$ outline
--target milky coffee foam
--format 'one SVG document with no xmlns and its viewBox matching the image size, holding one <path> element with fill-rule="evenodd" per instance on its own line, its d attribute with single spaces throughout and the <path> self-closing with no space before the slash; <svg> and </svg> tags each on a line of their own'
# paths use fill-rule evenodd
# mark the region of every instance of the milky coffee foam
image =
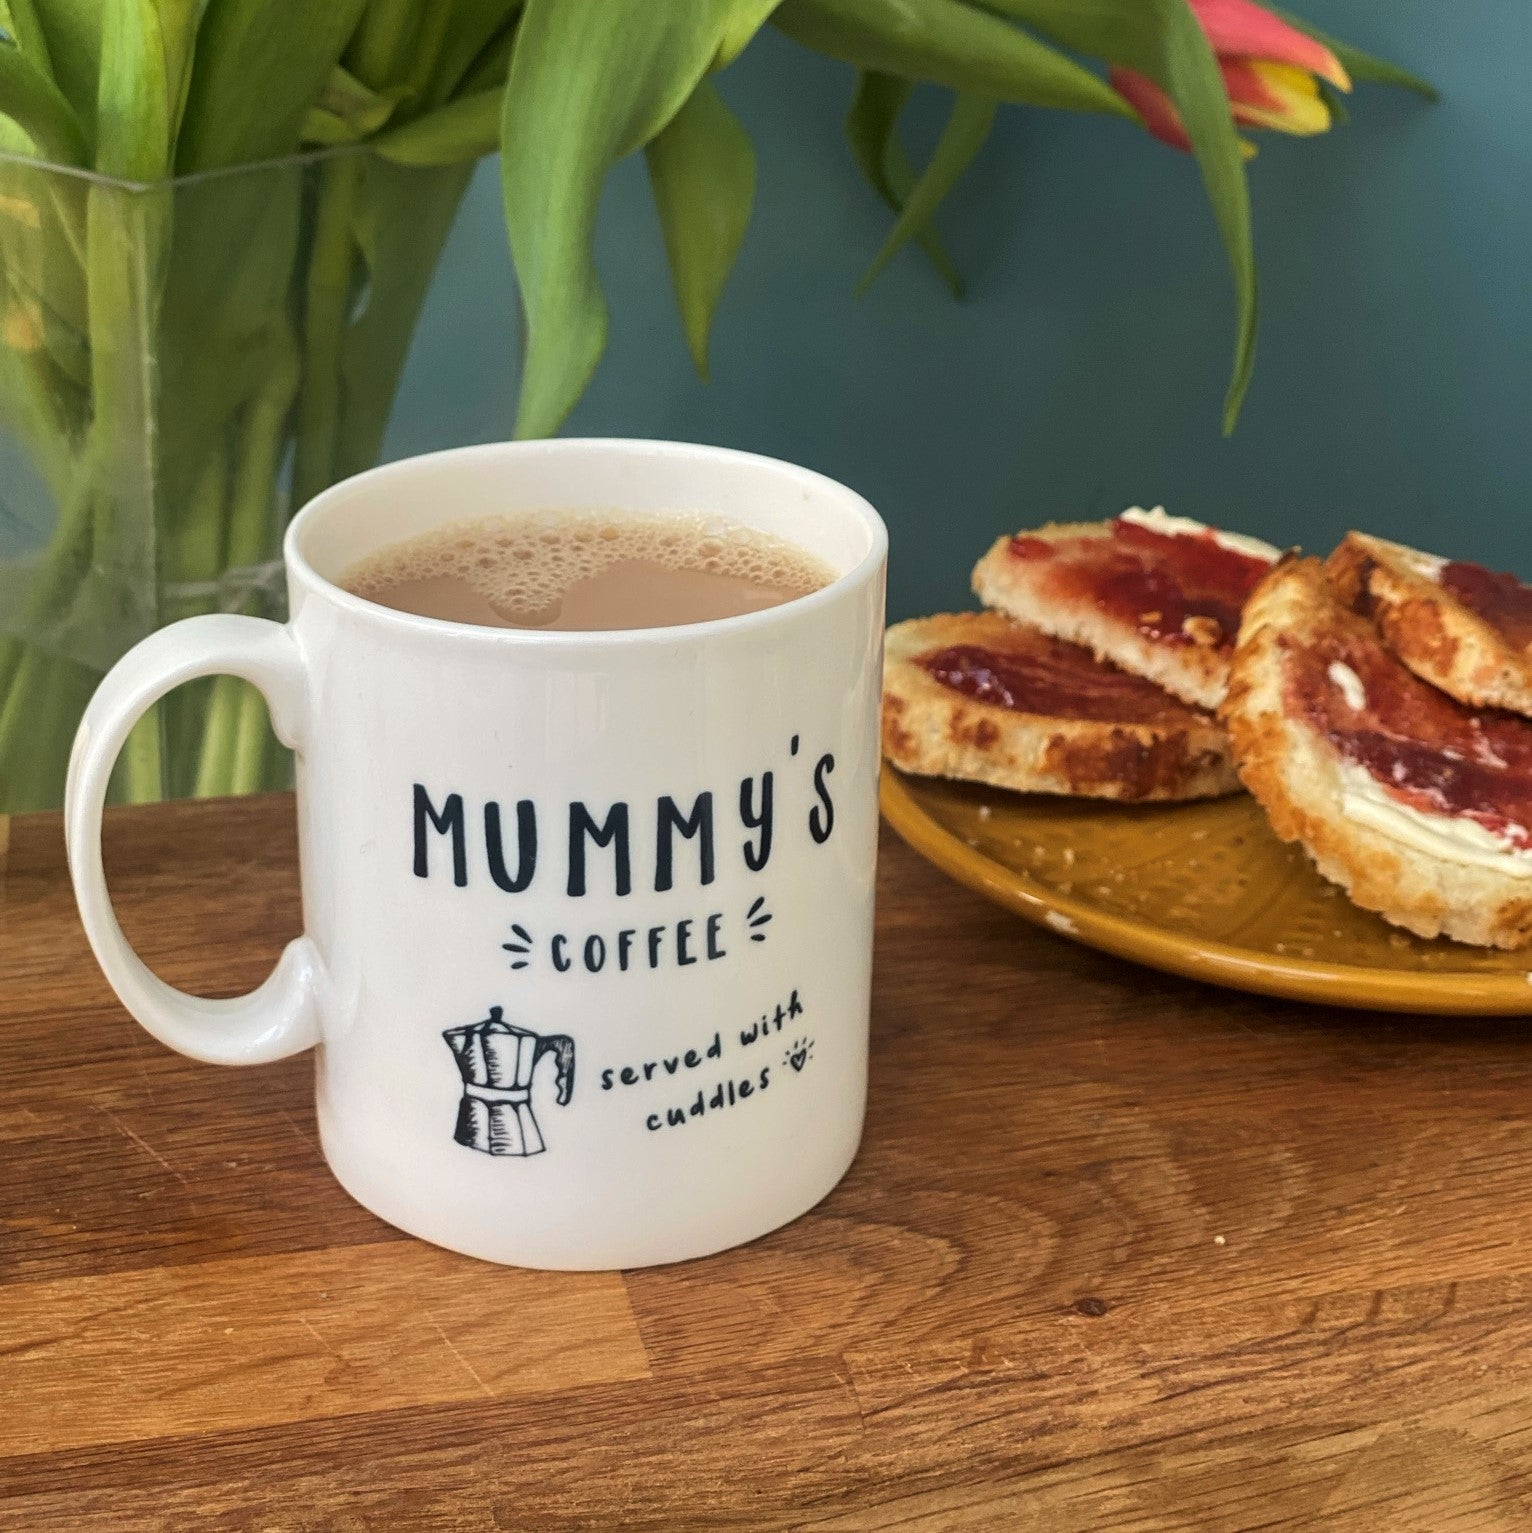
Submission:
<svg viewBox="0 0 1532 1533">
<path fill-rule="evenodd" d="M 454 621 L 498 627 L 596 630 L 638 628 L 698 622 L 768 608 L 820 589 L 835 579 L 833 570 L 790 542 L 701 513 L 668 513 L 652 517 L 621 513 L 541 512 L 456 523 L 384 549 L 346 570 L 340 583 L 352 593 L 393 608 Z"/>
</svg>

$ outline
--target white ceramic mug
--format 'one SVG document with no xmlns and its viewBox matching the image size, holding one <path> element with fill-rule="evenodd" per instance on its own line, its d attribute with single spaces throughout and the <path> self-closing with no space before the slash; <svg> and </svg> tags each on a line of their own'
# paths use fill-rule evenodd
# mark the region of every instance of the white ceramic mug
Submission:
<svg viewBox="0 0 1532 1533">
<path fill-rule="evenodd" d="M 656 442 L 561 440 L 463 449 L 384 466 L 331 488 L 297 515 L 284 543 L 292 616 L 286 625 L 226 614 L 179 621 L 143 641 L 110 671 L 86 712 L 71 761 L 65 824 L 79 909 L 96 957 L 126 1008 L 163 1043 L 204 1061 L 247 1065 L 315 1049 L 319 1135 L 332 1172 L 358 1201 L 399 1228 L 481 1259 L 583 1270 L 662 1263 L 703 1255 L 768 1233 L 828 1194 L 854 1158 L 864 1115 L 877 814 L 877 727 L 886 536 L 876 512 L 854 492 L 807 470 L 735 451 Z M 157 979 L 128 947 L 110 906 L 101 864 L 101 813 L 113 762 L 137 718 L 169 689 L 196 676 L 243 676 L 264 691 L 278 735 L 296 750 L 304 929 L 260 989 L 231 1001 L 191 998 Z M 787 539 L 824 560 L 839 577 L 820 592 L 768 610 L 694 625 L 616 632 L 509 631 L 454 624 L 387 609 L 350 595 L 335 582 L 358 558 L 453 521 L 499 513 L 568 508 L 706 512 Z"/>
</svg>

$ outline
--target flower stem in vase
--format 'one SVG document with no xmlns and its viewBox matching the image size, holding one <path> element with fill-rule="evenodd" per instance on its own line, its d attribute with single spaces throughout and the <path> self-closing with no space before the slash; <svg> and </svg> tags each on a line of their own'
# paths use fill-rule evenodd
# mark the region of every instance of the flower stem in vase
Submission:
<svg viewBox="0 0 1532 1533">
<path fill-rule="evenodd" d="M 169 201 L 164 193 L 95 185 L 89 193 L 86 230 L 88 309 L 92 339 L 91 366 L 93 413 L 91 435 L 99 450 L 91 456 L 101 475 L 95 501 L 93 565 L 106 561 L 122 581 L 126 605 L 139 599 L 151 615 L 157 608 L 153 510 L 159 494 L 158 440 L 154 425 L 155 389 L 155 334 L 164 249 L 170 232 Z M 164 797 L 166 788 L 159 707 L 147 711 L 125 744 L 118 773 L 126 800 L 147 803 Z"/>
<path fill-rule="evenodd" d="M 235 456 L 228 528 L 227 565 L 232 571 L 250 571 L 270 555 L 277 512 L 277 479 L 286 438 L 286 424 L 299 379 L 296 346 L 284 324 L 278 334 L 274 361 L 261 388 L 247 409 Z M 199 797 L 246 793 L 262 787 L 267 731 L 264 700 L 255 688 L 235 677 L 219 677 L 213 689 L 193 793 Z"/>
<path fill-rule="evenodd" d="M 276 359 L 262 388 L 247 411 L 235 472 L 230 538 L 230 563 L 237 568 L 253 567 L 275 554 L 279 539 L 275 524 L 278 507 L 277 482 L 287 438 L 287 425 L 299 383 L 299 361 L 296 345 L 284 321 L 277 333 Z M 276 743 L 270 729 L 265 702 L 257 690 L 246 683 L 241 692 L 229 792 L 240 794 L 266 787 L 266 763 L 273 758 Z"/>
<path fill-rule="evenodd" d="M 293 507 L 299 508 L 333 481 L 341 401 L 340 352 L 351 302 L 354 261 L 353 222 L 363 168 L 357 158 L 343 157 L 323 167 L 306 288 L 304 327 L 304 373 L 293 489 Z"/>
<path fill-rule="evenodd" d="M 174 523 L 165 529 L 161 564 L 167 592 L 172 598 L 164 615 L 169 621 L 218 610 L 217 584 L 225 565 L 225 517 L 228 494 L 228 453 L 222 433 L 217 434 L 205 455 L 191 490 Z M 171 793 L 180 793 L 195 785 L 195 771 L 186 764 L 200 761 L 207 737 L 209 686 L 204 682 L 178 688 L 160 704 L 166 711 Z"/>
</svg>

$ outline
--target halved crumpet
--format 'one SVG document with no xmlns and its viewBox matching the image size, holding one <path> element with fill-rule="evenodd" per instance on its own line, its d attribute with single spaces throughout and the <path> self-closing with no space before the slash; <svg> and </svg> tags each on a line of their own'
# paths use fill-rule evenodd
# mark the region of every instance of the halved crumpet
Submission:
<svg viewBox="0 0 1532 1533">
<path fill-rule="evenodd" d="M 1373 619 L 1391 648 L 1414 674 L 1470 706 L 1503 708 L 1532 716 L 1532 588 L 1512 575 L 1494 572 L 1473 563 L 1453 562 L 1381 539 L 1352 531 L 1330 557 L 1326 569 L 1342 600 Z"/>
<path fill-rule="evenodd" d="M 1013 790 L 1133 801 L 1194 799 L 1223 795 L 1239 788 L 1226 735 L 1210 714 L 1174 699 L 1153 683 L 1102 663 L 1088 651 L 992 612 L 933 616 L 896 625 L 887 634 L 882 724 L 884 753 L 894 765 L 910 773 L 981 781 Z"/>
<path fill-rule="evenodd" d="M 1325 877 L 1342 886 L 1356 903 L 1423 937 L 1445 936 L 1481 946 L 1516 947 L 1532 939 L 1532 723 L 1510 713 L 1469 708 L 1419 679 L 1392 653 L 1371 623 L 1348 607 L 1317 560 L 1289 558 L 1268 574 L 1246 605 L 1222 717 L 1229 729 L 1241 777 L 1282 839 L 1300 842 Z"/>
<path fill-rule="evenodd" d="M 1051 525 L 998 540 L 975 567 L 972 585 L 984 604 L 1054 636 L 1085 646 L 1097 657 L 1153 681 L 1182 700 L 1211 710 L 1226 692 L 1230 660 L 1246 598 L 1280 555 L 1278 549 L 1257 539 L 1219 531 L 1190 520 L 1134 508 L 1107 522 Z"/>
</svg>

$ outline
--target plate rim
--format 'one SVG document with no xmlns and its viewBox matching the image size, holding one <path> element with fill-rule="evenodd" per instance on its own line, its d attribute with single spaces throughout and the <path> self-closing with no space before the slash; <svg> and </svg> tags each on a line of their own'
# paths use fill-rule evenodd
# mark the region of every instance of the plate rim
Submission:
<svg viewBox="0 0 1532 1533">
<path fill-rule="evenodd" d="M 1532 975 L 1454 973 L 1445 975 L 1378 969 L 1299 958 L 1285 960 L 1225 942 L 1173 932 L 1152 922 L 1112 913 L 1083 899 L 1065 895 L 972 847 L 937 821 L 918 801 L 904 774 L 884 762 L 879 795 L 881 813 L 896 834 L 920 856 L 968 888 L 1053 934 L 1160 971 L 1249 993 L 1357 1009 L 1446 1016 L 1525 1016 L 1532 1013 Z"/>
</svg>

